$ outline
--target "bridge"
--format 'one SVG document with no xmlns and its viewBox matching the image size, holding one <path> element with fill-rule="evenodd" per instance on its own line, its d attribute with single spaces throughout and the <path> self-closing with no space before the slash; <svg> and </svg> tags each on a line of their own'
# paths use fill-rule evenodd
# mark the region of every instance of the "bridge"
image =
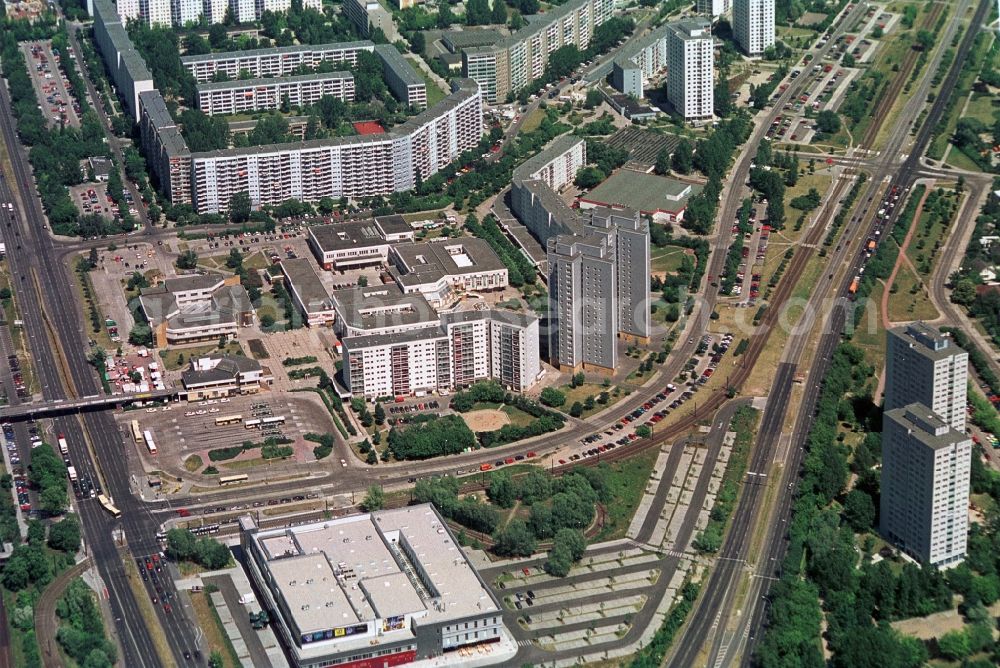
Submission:
<svg viewBox="0 0 1000 668">
<path fill-rule="evenodd" d="M 28 403 L 0 408 L 0 421 L 16 421 L 111 407 L 122 406 L 136 402 L 166 400 L 177 399 L 178 391 L 174 389 L 164 389 L 138 393 L 107 395 L 93 395 L 77 399 L 61 399 L 49 401 Z"/>
</svg>

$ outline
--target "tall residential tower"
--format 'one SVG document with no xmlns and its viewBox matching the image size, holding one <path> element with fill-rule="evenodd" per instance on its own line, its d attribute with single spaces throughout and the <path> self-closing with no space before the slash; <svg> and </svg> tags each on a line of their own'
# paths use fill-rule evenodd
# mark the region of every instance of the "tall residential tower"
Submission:
<svg viewBox="0 0 1000 668">
<path fill-rule="evenodd" d="M 918 402 L 928 407 L 955 429 L 963 433 L 965 429 L 968 370 L 968 353 L 955 345 L 951 338 L 922 322 L 918 322 L 889 330 L 887 337 L 886 370 L 884 410 L 889 411 Z"/>
<path fill-rule="evenodd" d="M 880 499 L 880 529 L 882 534 L 906 553 L 921 562 L 939 567 L 954 566 L 961 562 L 966 555 L 971 456 L 971 439 L 950 426 L 924 404 L 913 403 L 885 412 L 883 420 L 881 492 Z"/>
<path fill-rule="evenodd" d="M 743 50 L 750 56 L 757 56 L 763 54 L 766 49 L 775 45 L 775 0 L 732 0 L 733 15 L 732 20 L 733 34 Z"/>
<path fill-rule="evenodd" d="M 667 36 L 668 66 L 667 98 L 677 112 L 687 120 L 710 119 L 713 114 L 714 61 L 713 42 L 710 23 L 702 17 L 669 23 Z"/>
</svg>

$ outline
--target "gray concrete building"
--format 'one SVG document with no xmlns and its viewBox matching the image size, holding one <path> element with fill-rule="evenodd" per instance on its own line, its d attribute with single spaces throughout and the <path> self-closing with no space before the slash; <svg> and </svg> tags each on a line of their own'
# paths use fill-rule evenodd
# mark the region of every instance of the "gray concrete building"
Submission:
<svg viewBox="0 0 1000 668">
<path fill-rule="evenodd" d="M 920 403 L 928 407 L 956 430 L 965 431 L 968 373 L 968 353 L 956 346 L 951 338 L 921 321 L 891 329 L 887 334 L 886 371 L 884 405 L 886 411 L 901 408 L 912 403 Z"/>
<path fill-rule="evenodd" d="M 880 530 L 883 535 L 908 555 L 924 564 L 942 568 L 955 566 L 964 559 L 967 547 L 968 513 L 972 443 L 968 436 L 950 426 L 925 404 L 913 403 L 906 406 L 889 410 L 883 416 L 881 489 L 880 502 Z"/>
</svg>

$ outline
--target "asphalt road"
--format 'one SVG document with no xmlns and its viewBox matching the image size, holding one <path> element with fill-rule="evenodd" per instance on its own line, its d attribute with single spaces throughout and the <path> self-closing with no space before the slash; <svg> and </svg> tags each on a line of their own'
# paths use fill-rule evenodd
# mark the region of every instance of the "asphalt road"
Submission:
<svg viewBox="0 0 1000 668">
<path fill-rule="evenodd" d="M 83 322 L 76 307 L 79 300 L 72 286 L 69 270 L 45 229 L 43 210 L 32 185 L 33 180 L 24 150 L 14 130 L 6 86 L 0 86 L 0 127 L 11 158 L 13 172 L 0 181 L 4 198 L 12 198 L 14 187 L 18 190 L 20 206 L 16 206 L 17 220 L 8 222 L 0 231 L 8 247 L 8 258 L 16 296 L 29 337 L 33 366 L 39 378 L 44 399 L 49 400 L 96 394 L 100 391 L 85 355 L 88 344 L 83 334 Z M 111 536 L 118 523 L 103 511 L 95 501 L 87 499 L 77 503 L 87 546 L 103 578 L 121 642 L 126 666 L 159 666 L 149 633 L 143 624 L 135 622 L 141 618 Z M 127 539 L 155 538 L 155 525 L 141 519 L 136 507 L 130 507 L 131 495 L 116 451 L 122 445 L 109 442 L 116 426 L 110 416 L 93 414 L 82 417 L 97 451 L 103 455 L 102 468 L 111 477 L 107 489 L 125 513 Z M 86 445 L 81 422 L 75 415 L 54 420 L 55 431 L 65 434 L 70 444 L 71 459 L 80 474 L 99 480 L 98 470 Z M 193 645 L 193 637 L 188 624 L 180 624 Z"/>
<path fill-rule="evenodd" d="M 790 520 L 791 506 L 794 499 L 794 485 L 783 485 L 777 504 L 777 515 L 770 538 L 764 545 L 764 555 L 757 561 L 761 566 L 760 588 L 752 605 L 745 649 L 742 658 L 743 665 L 751 665 L 753 649 L 762 636 L 763 626 L 766 620 L 767 596 L 774 577 L 780 577 L 780 569 L 787 546 L 786 526 Z M 928 114 L 918 131 L 907 158 L 897 170 L 891 184 L 902 189 L 908 189 L 921 170 L 920 160 L 928 146 L 933 132 L 943 116 L 977 32 L 975 29 L 966 31 L 952 65 Z M 826 373 L 843 329 L 850 303 L 842 302 L 834 310 L 820 340 L 809 377 L 819 379 Z M 793 433 L 795 446 L 791 448 L 787 470 L 798 472 L 805 454 L 802 444 L 811 427 L 820 388 L 818 383 L 807 384 Z M 990 6 L 989 0 L 981 0 L 972 21 L 971 26 L 982 26 Z M 915 95 L 914 99 L 925 99 L 926 87 L 935 68 L 932 62 L 925 71 L 921 90 Z M 890 141 L 890 145 L 904 138 L 909 128 L 909 123 L 901 123 L 901 128 Z M 857 266 L 847 273 L 839 294 L 845 296 L 848 283 L 856 273 Z M 904 207 L 896 206 L 884 234 L 895 224 Z M 889 152 L 887 164 L 894 164 L 898 149 Z M 956 16 L 962 16 L 968 3 L 962 3 Z M 950 31 L 941 38 L 946 42 L 950 40 Z"/>
</svg>

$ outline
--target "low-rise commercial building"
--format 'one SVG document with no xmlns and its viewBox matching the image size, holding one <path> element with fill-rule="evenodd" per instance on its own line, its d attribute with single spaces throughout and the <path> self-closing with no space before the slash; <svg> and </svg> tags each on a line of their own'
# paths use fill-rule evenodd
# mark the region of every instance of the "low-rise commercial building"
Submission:
<svg viewBox="0 0 1000 668">
<path fill-rule="evenodd" d="M 393 666 L 450 653 L 466 646 L 497 642 L 505 635 L 501 606 L 464 554 L 447 525 L 431 504 L 426 504 L 340 518 L 283 529 L 259 530 L 249 516 L 240 519 L 241 539 L 248 572 L 265 608 L 274 611 L 273 626 L 282 640 L 295 667 L 340 665 Z"/>
<path fill-rule="evenodd" d="M 596 207 L 603 207 L 615 209 L 631 209 L 650 217 L 656 222 L 675 223 L 682 222 L 689 198 L 702 190 L 702 186 L 683 182 L 653 174 L 625 169 L 615 173 L 591 191 L 578 197 L 581 210 Z"/>
<path fill-rule="evenodd" d="M 324 96 L 330 96 L 345 102 L 353 102 L 355 93 L 354 76 L 349 72 L 331 72 L 300 75 L 275 79 L 263 78 L 257 79 L 204 83 L 197 86 L 197 108 L 208 115 L 233 114 L 254 111 L 278 109 L 286 104 L 299 107 L 315 104 Z"/>
<path fill-rule="evenodd" d="M 168 279 L 156 286 L 143 289 L 140 295 L 140 304 L 153 332 L 157 347 L 204 341 L 218 341 L 221 337 L 232 339 L 237 337 L 239 328 L 251 326 L 255 318 L 255 310 L 245 289 L 240 285 L 238 276 L 225 278 L 220 275 L 207 274 L 185 276 Z"/>
<path fill-rule="evenodd" d="M 332 298 L 314 269 L 310 260 L 306 258 L 296 258 L 281 261 L 281 267 L 289 293 L 295 306 L 303 316 L 307 325 L 311 327 L 327 325 L 331 325 L 335 322 L 336 312 Z"/>
<path fill-rule="evenodd" d="M 182 372 L 182 382 L 187 400 L 192 402 L 206 399 L 257 393 L 270 379 L 256 360 L 239 355 L 214 354 L 191 360 L 189 368 Z"/>
<path fill-rule="evenodd" d="M 465 293 L 487 292 L 504 289 L 508 284 L 508 269 L 485 240 L 470 237 L 449 240 L 400 244 L 393 245 L 390 250 L 390 274 L 404 293 L 421 293 L 435 309 L 451 308 Z"/>
<path fill-rule="evenodd" d="M 388 257 L 390 244 L 374 220 L 312 226 L 308 230 L 308 242 L 319 264 L 326 270 L 342 271 L 346 269 L 377 265 L 385 263 Z"/>
</svg>

